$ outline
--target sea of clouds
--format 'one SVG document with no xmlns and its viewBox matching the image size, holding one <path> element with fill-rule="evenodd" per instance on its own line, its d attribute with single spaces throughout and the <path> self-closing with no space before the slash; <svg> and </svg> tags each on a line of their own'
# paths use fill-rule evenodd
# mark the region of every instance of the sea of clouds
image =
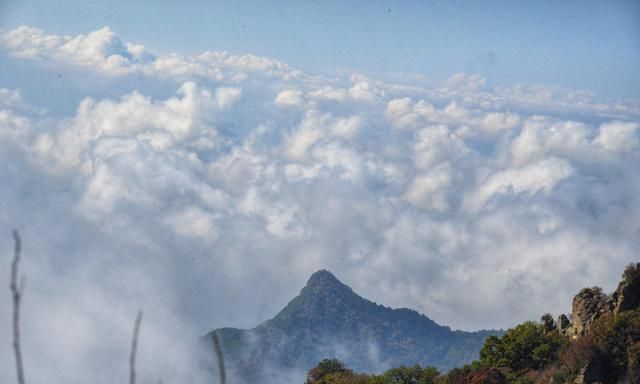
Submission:
<svg viewBox="0 0 640 384">
<path fill-rule="evenodd" d="M 325 267 L 364 297 L 389 306 L 414 308 L 440 323 L 464 330 L 508 327 L 547 312 L 569 312 L 572 295 L 583 286 L 600 285 L 613 290 L 625 265 L 640 257 L 640 103 L 636 101 L 601 101 L 592 93 L 545 86 L 494 87 L 477 74 L 456 74 L 442 83 L 408 75 L 375 78 L 351 72 L 320 76 L 302 72 L 274 59 L 212 51 L 194 55 L 155 52 L 143 46 L 123 42 L 109 27 L 79 36 L 60 36 L 25 26 L 0 33 L 0 243 L 0 287 L 7 287 L 12 245 L 10 228 L 20 229 L 24 242 L 23 348 L 28 382 L 109 383 L 126 381 L 129 343 L 137 310 L 144 310 L 139 353 L 140 383 L 197 382 L 198 360 L 190 344 L 209 330 L 221 326 L 251 327 L 269 318 L 294 297 L 312 272 Z M 6 288 L 0 306 L 0 382 L 11 382 L 14 376 L 9 338 L 11 305 Z"/>
</svg>

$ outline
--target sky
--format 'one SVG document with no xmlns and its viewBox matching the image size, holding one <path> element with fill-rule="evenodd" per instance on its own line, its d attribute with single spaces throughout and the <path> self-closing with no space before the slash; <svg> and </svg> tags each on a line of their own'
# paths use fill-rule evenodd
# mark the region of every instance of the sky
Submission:
<svg viewBox="0 0 640 384">
<path fill-rule="evenodd" d="M 303 70 L 326 73 L 342 70 L 355 70 L 377 75 L 422 74 L 431 79 L 441 80 L 457 72 L 479 73 L 496 84 L 547 84 L 594 91 L 608 98 L 630 98 L 636 96 L 640 81 L 637 65 L 640 59 L 640 4 L 636 1 L 549 1 L 521 2 L 492 0 L 483 2 L 457 1 L 224 1 L 195 0 L 185 6 L 182 2 L 147 0 L 136 1 L 114 0 L 100 2 L 35 0 L 29 2 L 2 0 L 0 20 L 6 29 L 26 24 L 59 34 L 79 34 L 108 25 L 127 41 L 143 41 L 146 45 L 163 52 L 195 53 L 206 50 L 224 50 L 236 54 L 253 54 L 276 58 Z"/>
<path fill-rule="evenodd" d="M 126 357 L 136 311 L 144 310 L 138 375 L 145 382 L 200 382 L 192 341 L 214 328 L 225 326 L 250 328 L 271 317 L 299 292 L 312 272 L 326 268 L 361 295 L 386 306 L 414 308 L 443 325 L 466 330 L 506 328 L 547 313 L 569 313 L 572 296 L 582 287 L 598 285 L 612 292 L 626 264 L 637 261 L 640 242 L 640 103 L 638 70 L 638 6 L 630 2 L 540 2 L 525 8 L 520 2 L 472 2 L 292 2 L 288 4 L 236 2 L 171 3 L 167 2 L 4 2 L 0 6 L 0 245 L 0 271 L 9 271 L 12 227 L 20 230 L 25 245 L 21 270 L 26 280 L 23 316 L 25 365 L 29 382 L 106 383 L 126 380 Z M 0 345 L 0 382 L 13 380 L 11 350 L 9 344 Z M 0 333 L 10 330 L 10 301 L 0 299 Z M 0 286 L 8 286 L 8 273 L 2 272 Z"/>
</svg>

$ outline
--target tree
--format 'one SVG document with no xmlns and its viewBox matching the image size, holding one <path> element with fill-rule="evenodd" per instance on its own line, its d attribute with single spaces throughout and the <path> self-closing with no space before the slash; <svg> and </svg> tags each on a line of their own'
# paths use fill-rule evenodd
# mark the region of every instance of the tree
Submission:
<svg viewBox="0 0 640 384">
<path fill-rule="evenodd" d="M 331 374 L 336 374 L 353 373 L 351 370 L 347 369 L 343 362 L 337 359 L 333 358 L 334 359 L 325 359 L 320 362 L 317 366 L 313 368 L 308 372 L 307 377 L 306 384 L 319 384 L 327 381 L 324 381 L 325 377 Z"/>
<path fill-rule="evenodd" d="M 404 367 L 392 368 L 381 375 L 376 383 L 387 384 L 432 384 L 439 375 L 439 371 L 433 367 L 429 367 L 423 368 L 419 365 L 415 365 L 411 367 Z"/>
<path fill-rule="evenodd" d="M 548 332 L 555 330 L 556 326 L 555 322 L 551 314 L 549 313 L 545 313 L 541 318 L 541 322 L 544 327 L 544 329 Z"/>
<path fill-rule="evenodd" d="M 624 281 L 629 282 L 633 281 L 640 278 L 640 263 L 631 263 L 626 267 L 622 277 Z"/>
<path fill-rule="evenodd" d="M 507 367 L 516 372 L 527 369 L 533 369 L 537 370 L 545 367 L 554 359 L 555 355 L 561 344 L 561 337 L 555 333 L 547 333 L 543 325 L 532 322 L 526 322 L 508 330 L 502 338 L 493 336 L 488 338 L 480 352 L 481 362 L 486 365 L 497 367 Z"/>
<path fill-rule="evenodd" d="M 636 343 L 640 343 L 640 309 L 622 312 L 615 316 L 610 315 L 599 318 L 592 326 L 592 333 L 594 342 L 607 358 L 612 376 L 622 374 L 630 367 L 635 370 L 636 361 L 640 356 L 636 356 L 637 350 Z"/>
</svg>

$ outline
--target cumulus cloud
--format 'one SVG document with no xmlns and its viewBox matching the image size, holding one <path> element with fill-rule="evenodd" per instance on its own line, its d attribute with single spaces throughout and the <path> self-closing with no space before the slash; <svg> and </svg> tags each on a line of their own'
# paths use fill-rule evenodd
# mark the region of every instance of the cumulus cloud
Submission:
<svg viewBox="0 0 640 384">
<path fill-rule="evenodd" d="M 303 161 L 307 159 L 307 150 L 325 136 L 325 128 L 329 123 L 330 116 L 315 110 L 312 110 L 307 112 L 305 117 L 300 124 L 290 136 L 288 136 L 285 142 L 286 152 L 289 158 L 298 161 Z"/>
<path fill-rule="evenodd" d="M 392 84 L 358 74 L 330 77 L 308 75 L 274 59 L 209 51 L 198 55 L 155 54 L 142 46 L 125 43 L 109 28 L 77 36 L 50 35 L 26 26 L 2 33 L 0 44 L 12 59 L 38 62 L 29 71 L 47 71 L 50 65 L 66 68 L 71 87 L 86 80 L 88 71 L 108 92 L 74 88 L 73 111 L 51 111 L 56 94 L 43 83 L 41 100 L 51 100 L 51 105 L 29 105 L 33 97 L 26 90 L 0 89 L 0 230 L 6 234 L 12 226 L 24 229 L 27 290 L 25 351 L 36 378 L 59 377 L 66 383 L 81 383 L 101 371 L 104 383 L 113 382 L 138 307 L 146 310 L 141 345 L 142 375 L 148 381 L 194 382 L 191 347 L 177 341 L 191 340 L 217 326 L 252 326 L 268 318 L 294 296 L 312 272 L 327 267 L 358 292 L 386 305 L 412 307 L 449 326 L 467 329 L 506 327 L 549 311 L 566 313 L 572 295 L 582 286 L 600 284 L 611 290 L 624 266 L 638 257 L 640 176 L 634 166 L 640 162 L 639 110 L 633 102 L 602 104 L 592 94 L 545 87 L 492 88 L 481 76 L 463 74 L 429 87 Z M 0 366 L 0 382 L 9 380 L 10 367 Z M 84 356 L 101 356 L 102 366 L 90 365 Z M 64 367 L 87 367 L 81 372 L 56 369 L 64 357 Z M 70 337 L 59 336 L 66 323 L 74 325 Z M 167 362 L 168 349 L 185 358 Z M 0 302 L 0 316 L 7 319 L 8 307 Z M 0 356 L 10 355 L 6 345 Z"/>
<path fill-rule="evenodd" d="M 0 138 L 4 138 L 2 142 L 7 143 L 11 140 L 16 139 L 20 137 L 24 138 L 30 132 L 31 120 L 24 114 L 36 112 L 37 110 L 25 104 L 20 91 L 15 89 L 0 88 L 0 125 L 3 129 L 0 133 Z"/>
<path fill-rule="evenodd" d="M 276 96 L 275 103 L 279 106 L 301 106 L 304 102 L 302 92 L 297 90 L 285 90 L 281 92 Z"/>
<path fill-rule="evenodd" d="M 479 187 L 472 192 L 470 196 L 468 204 L 471 210 L 481 209 L 494 195 L 511 194 L 516 194 L 526 193 L 531 195 L 540 192 L 549 194 L 556 185 L 558 183 L 571 175 L 573 171 L 569 163 L 565 160 L 553 158 L 549 158 L 538 162 L 532 163 L 520 168 L 503 170 L 497 171 L 491 174 L 487 179 L 482 181 Z"/>
<path fill-rule="evenodd" d="M 349 116 L 351 117 L 341 118 L 337 119 L 330 127 L 331 131 L 334 135 L 342 137 L 346 139 L 350 139 L 356 136 L 360 130 L 363 124 L 363 119 L 359 116 Z"/>
<path fill-rule="evenodd" d="M 151 146 L 162 148 L 177 142 L 183 142 L 194 136 L 215 139 L 215 129 L 205 129 L 214 122 L 216 112 L 228 108 L 240 97 L 240 89 L 225 87 L 216 89 L 215 95 L 192 82 L 187 82 L 180 86 L 175 97 L 159 101 L 136 92 L 122 96 L 120 100 L 96 100 L 89 97 L 82 100 L 79 105 L 75 116 L 65 123 L 54 139 L 48 131 L 35 140 L 38 155 L 46 157 L 42 161 L 63 168 L 78 166 L 84 161 L 83 166 L 87 169 L 93 166 L 93 158 L 82 158 L 88 147 L 102 138 L 137 138 L 143 141 L 148 141 Z M 111 147 L 106 143 L 95 150 L 101 157 L 110 156 L 115 152 L 127 150 L 130 146 L 120 147 L 121 141 L 114 140 Z M 204 135 L 198 135 L 201 130 L 207 131 Z M 135 141 L 128 143 L 135 145 Z"/>
<path fill-rule="evenodd" d="M 135 69 L 136 65 L 153 61 L 156 56 L 141 45 L 123 44 L 117 35 L 108 27 L 92 32 L 86 35 L 68 36 L 47 35 L 41 30 L 25 26 L 21 26 L 4 34 L 0 41 L 14 57 L 43 60 L 53 60 L 63 62 L 69 62 L 82 66 L 94 66 L 115 74 L 126 74 Z"/>
<path fill-rule="evenodd" d="M 492 113 L 489 113 L 485 115 L 482 121 L 482 127 L 488 132 L 494 134 L 506 129 L 511 129 L 517 126 L 520 121 L 519 115 L 514 113 L 507 113 L 496 112 Z"/>
<path fill-rule="evenodd" d="M 199 239 L 201 239 L 206 242 L 214 242 L 218 236 L 218 232 L 215 221 L 211 214 L 201 209 L 193 207 L 188 208 L 168 215 L 165 219 L 165 223 L 173 229 L 178 234 L 188 237 Z"/>
<path fill-rule="evenodd" d="M 424 100 L 413 103 L 412 99 L 408 97 L 398 99 L 394 99 L 388 102 L 385 111 L 385 116 L 394 128 L 415 128 L 426 122 L 435 121 L 439 121 L 436 119 L 432 119 L 436 114 L 435 108 L 429 103 Z"/>
<path fill-rule="evenodd" d="M 238 82 L 246 79 L 246 72 L 258 72 L 262 75 L 284 77 L 299 77 L 299 72 L 289 70 L 286 64 L 275 60 L 253 55 L 234 56 L 224 52 L 208 51 L 196 56 L 183 56 L 176 54 L 158 55 L 140 44 L 124 43 L 108 26 L 84 35 L 71 36 L 47 34 L 41 30 L 26 26 L 21 26 L 0 35 L 0 45 L 14 58 L 31 59 L 63 65 L 71 64 L 76 66 L 99 70 L 105 74 L 121 76 L 137 73 L 161 77 L 200 76 L 214 80 L 230 79 Z"/>
<path fill-rule="evenodd" d="M 426 173 L 416 176 L 405 195 L 405 197 L 409 202 L 418 207 L 440 211 L 445 211 L 449 206 L 447 199 L 448 195 L 446 189 L 451 186 L 452 182 L 451 180 L 452 176 L 446 164 L 435 168 Z"/>
<path fill-rule="evenodd" d="M 640 126 L 637 122 L 628 122 L 614 121 L 612 122 L 603 124 L 600 128 L 598 136 L 594 139 L 594 143 L 600 145 L 604 150 L 616 152 L 623 151 L 629 151 L 637 148 L 640 139 L 637 132 Z"/>
</svg>

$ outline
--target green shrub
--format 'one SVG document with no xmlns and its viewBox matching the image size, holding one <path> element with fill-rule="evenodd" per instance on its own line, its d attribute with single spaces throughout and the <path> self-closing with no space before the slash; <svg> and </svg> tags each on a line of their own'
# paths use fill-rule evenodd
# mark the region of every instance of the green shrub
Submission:
<svg viewBox="0 0 640 384">
<path fill-rule="evenodd" d="M 506 367 L 516 372 L 527 369 L 533 369 L 537 370 L 543 368 L 553 361 L 558 350 L 562 343 L 562 337 L 556 333 L 550 332 L 546 332 L 545 326 L 532 322 L 525 322 L 506 332 L 504 336 L 500 338 L 493 336 L 488 338 L 480 352 L 480 361 L 486 365 L 497 367 Z"/>
<path fill-rule="evenodd" d="M 376 381 L 375 384 L 433 384 L 439 375 L 439 371 L 435 368 L 431 367 L 423 368 L 419 365 L 415 365 L 412 367 L 399 367 L 390 369 L 377 378 L 381 381 Z"/>
<path fill-rule="evenodd" d="M 307 375 L 307 379 L 306 384 L 321 384 L 330 383 L 324 379 L 333 374 L 335 380 L 335 374 L 353 374 L 353 372 L 345 367 L 344 363 L 337 359 L 324 359 L 315 367 L 310 370 Z"/>
</svg>

